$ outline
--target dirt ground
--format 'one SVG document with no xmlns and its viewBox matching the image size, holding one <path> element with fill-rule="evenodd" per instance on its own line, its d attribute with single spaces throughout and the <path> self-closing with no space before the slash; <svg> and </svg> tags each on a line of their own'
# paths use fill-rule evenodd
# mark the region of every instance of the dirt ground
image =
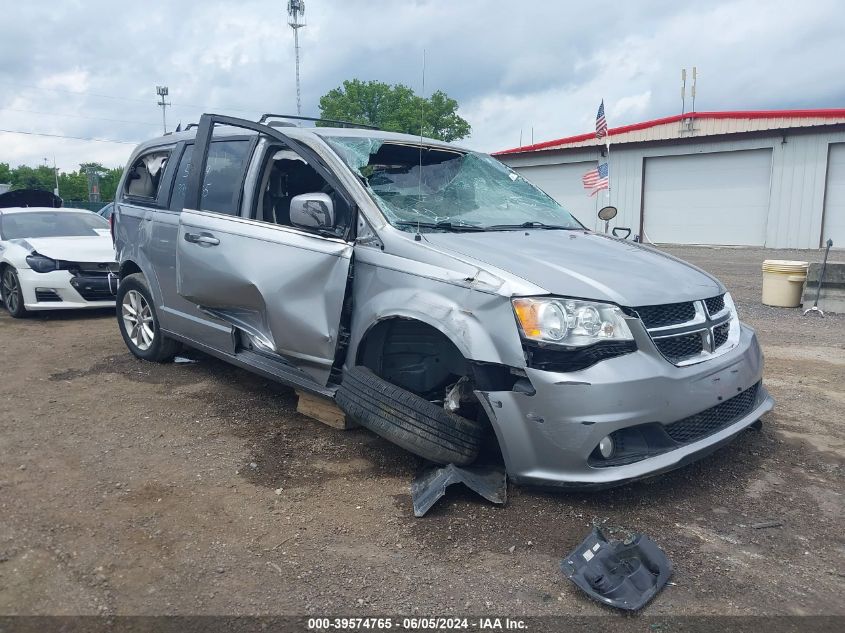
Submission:
<svg viewBox="0 0 845 633">
<path fill-rule="evenodd" d="M 778 402 L 760 431 L 746 431 L 735 442 L 701 462 L 657 479 L 599 493 L 549 493 L 510 486 L 508 506 L 495 507 L 466 492 L 452 490 L 424 519 L 414 519 L 408 487 L 420 461 L 364 430 L 336 431 L 296 413 L 293 391 L 197 353 L 187 352 L 197 363 L 156 365 L 134 360 L 122 344 L 112 313 L 43 316 L 17 321 L 0 312 L 0 614 L 490 614 L 532 615 L 608 613 L 563 579 L 558 563 L 596 523 L 618 536 L 628 530 L 645 532 L 662 546 L 676 567 L 671 584 L 646 608 L 646 614 L 844 614 L 843 457 L 845 450 L 845 315 L 805 319 L 798 310 L 768 308 L 759 304 L 762 258 L 818 259 L 821 254 L 747 249 L 673 248 L 669 250 L 718 275 L 736 296 L 743 320 L 756 327 L 766 354 L 766 384 Z M 778 520 L 780 526 L 754 530 L 753 523 Z"/>
</svg>

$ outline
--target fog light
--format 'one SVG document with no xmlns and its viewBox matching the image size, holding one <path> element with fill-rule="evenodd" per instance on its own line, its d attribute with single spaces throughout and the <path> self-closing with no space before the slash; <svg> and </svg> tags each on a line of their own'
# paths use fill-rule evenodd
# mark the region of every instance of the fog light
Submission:
<svg viewBox="0 0 845 633">
<path fill-rule="evenodd" d="M 613 440 L 610 436 L 606 436 L 600 440 L 599 445 L 599 451 L 601 455 L 604 459 L 608 459 L 612 457 L 615 448 Z"/>
</svg>

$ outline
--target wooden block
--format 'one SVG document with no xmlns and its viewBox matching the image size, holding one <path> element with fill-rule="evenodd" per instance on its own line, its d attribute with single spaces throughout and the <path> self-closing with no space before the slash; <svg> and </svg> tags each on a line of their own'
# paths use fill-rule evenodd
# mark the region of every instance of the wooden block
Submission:
<svg viewBox="0 0 845 633">
<path fill-rule="evenodd" d="M 333 401 L 305 392 L 297 391 L 298 399 L 297 411 L 306 416 L 317 420 L 333 428 L 341 430 L 345 430 L 356 428 L 359 424 L 348 418 L 343 411 L 339 409 Z"/>
</svg>

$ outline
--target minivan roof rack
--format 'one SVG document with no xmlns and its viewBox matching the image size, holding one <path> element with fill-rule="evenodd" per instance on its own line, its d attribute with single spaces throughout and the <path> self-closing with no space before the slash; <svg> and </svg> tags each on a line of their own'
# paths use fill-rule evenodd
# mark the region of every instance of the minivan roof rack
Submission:
<svg viewBox="0 0 845 633">
<path fill-rule="evenodd" d="M 365 124 L 346 121 L 310 117 L 295 115 L 264 113 L 257 123 L 263 124 L 269 119 L 289 119 L 305 121 L 321 122 L 335 124 L 341 127 L 361 128 L 365 129 L 380 130 L 378 127 Z"/>
</svg>

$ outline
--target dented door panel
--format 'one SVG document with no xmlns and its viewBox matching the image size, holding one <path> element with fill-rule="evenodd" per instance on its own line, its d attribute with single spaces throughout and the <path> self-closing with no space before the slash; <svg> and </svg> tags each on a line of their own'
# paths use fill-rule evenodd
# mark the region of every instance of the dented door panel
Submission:
<svg viewBox="0 0 845 633">
<path fill-rule="evenodd" d="M 236 217 L 185 209 L 180 218 L 177 254 L 178 293 L 213 315 L 230 323 L 251 336 L 256 348 L 278 353 L 310 375 L 320 384 L 326 385 L 333 361 L 352 250 L 352 246 L 341 240 L 312 235 L 294 229 Z"/>
</svg>

